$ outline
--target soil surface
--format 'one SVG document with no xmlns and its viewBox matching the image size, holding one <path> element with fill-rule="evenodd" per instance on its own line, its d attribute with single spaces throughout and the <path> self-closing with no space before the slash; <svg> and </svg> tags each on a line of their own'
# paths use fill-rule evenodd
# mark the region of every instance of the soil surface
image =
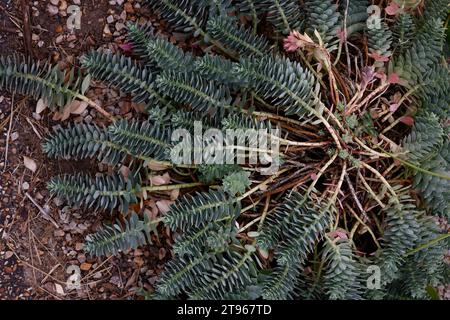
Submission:
<svg viewBox="0 0 450 320">
<path fill-rule="evenodd" d="M 92 161 L 64 161 L 47 158 L 42 152 L 41 145 L 47 133 L 56 125 L 66 126 L 69 121 L 103 124 L 105 120 L 92 110 L 86 109 L 81 115 L 72 115 L 64 122 L 48 109 L 36 114 L 36 99 L 0 91 L 0 299 L 137 299 L 136 288 L 151 289 L 165 262 L 171 254 L 164 229 L 152 244 L 114 257 L 95 258 L 85 254 L 82 247 L 86 235 L 98 229 L 102 222 L 113 219 L 105 213 L 95 213 L 85 209 L 74 209 L 67 207 L 58 199 L 51 197 L 46 189 L 46 183 L 51 176 L 63 173 L 104 171 L 109 169 Z M 140 1 L 70 0 L 26 1 L 0 0 L 0 56 L 27 54 L 22 4 L 28 6 L 30 12 L 31 58 L 60 64 L 61 68 L 77 66 L 77 60 L 82 53 L 102 46 L 116 52 L 119 45 L 125 42 L 126 21 L 133 20 L 144 22 L 150 19 L 149 12 L 141 8 Z M 99 100 L 108 111 L 128 117 L 132 116 L 130 98 L 100 83 L 94 83 L 89 95 Z M 81 11 L 81 29 L 71 32 L 67 27 L 67 8 L 71 5 L 77 5 Z M 80 287 L 73 289 L 68 284 L 72 266 L 80 269 Z"/>
</svg>

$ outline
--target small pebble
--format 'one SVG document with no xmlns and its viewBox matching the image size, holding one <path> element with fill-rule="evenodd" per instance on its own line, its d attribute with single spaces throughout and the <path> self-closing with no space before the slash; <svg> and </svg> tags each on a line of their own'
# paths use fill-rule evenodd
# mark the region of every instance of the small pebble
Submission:
<svg viewBox="0 0 450 320">
<path fill-rule="evenodd" d="M 93 264 L 87 263 L 83 263 L 80 265 L 80 269 L 84 271 L 87 271 L 91 269 L 92 265 Z"/>
<path fill-rule="evenodd" d="M 76 251 L 72 250 L 66 255 L 70 257 L 75 257 L 77 253 Z"/>
<path fill-rule="evenodd" d="M 11 135 L 11 141 L 16 141 L 19 137 L 19 133 L 17 132 L 13 132 Z"/>
<path fill-rule="evenodd" d="M 74 34 L 69 35 L 67 36 L 66 41 L 71 42 L 77 39 L 76 35 Z"/>
<path fill-rule="evenodd" d="M 120 22 L 117 22 L 115 25 L 116 30 L 119 31 L 125 28 L 125 24 Z"/>
<path fill-rule="evenodd" d="M 131 3 L 128 2 L 124 4 L 124 10 L 128 13 L 134 13 L 134 9 Z"/>
<path fill-rule="evenodd" d="M 66 0 L 61 0 L 61 5 L 60 3 L 59 9 L 60 11 L 64 11 L 66 10 L 68 6 Z"/>
<path fill-rule="evenodd" d="M 54 204 L 58 207 L 62 205 L 63 203 L 63 201 L 59 198 L 55 197 L 53 200 Z"/>
<path fill-rule="evenodd" d="M 54 235 L 57 237 L 62 237 L 66 234 L 65 233 L 63 230 L 59 229 L 58 229 L 54 231 Z"/>
<path fill-rule="evenodd" d="M 63 42 L 64 38 L 64 37 L 63 35 L 59 35 L 55 40 L 56 44 L 59 44 Z"/>
<path fill-rule="evenodd" d="M 83 254 L 79 254 L 77 257 L 77 259 L 81 264 L 86 262 L 86 256 Z"/>
<path fill-rule="evenodd" d="M 126 21 L 127 15 L 126 11 L 125 10 L 123 11 L 122 12 L 119 17 L 122 21 Z"/>
<path fill-rule="evenodd" d="M 55 5 L 48 4 L 47 7 L 47 12 L 52 16 L 58 14 L 59 10 L 58 7 L 54 6 Z"/>
<path fill-rule="evenodd" d="M 103 30 L 103 36 L 111 36 L 112 34 L 109 28 L 109 25 L 107 24 L 105 24 L 105 26 Z"/>
</svg>

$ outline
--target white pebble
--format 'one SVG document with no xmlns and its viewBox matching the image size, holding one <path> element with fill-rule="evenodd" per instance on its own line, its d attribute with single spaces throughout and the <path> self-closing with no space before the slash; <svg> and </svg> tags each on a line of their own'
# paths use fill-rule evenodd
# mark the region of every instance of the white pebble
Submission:
<svg viewBox="0 0 450 320">
<path fill-rule="evenodd" d="M 64 37 L 63 35 L 59 35 L 56 39 L 55 41 L 57 45 L 58 44 L 59 44 L 63 42 L 64 38 Z"/>
<path fill-rule="evenodd" d="M 50 4 L 47 5 L 47 10 L 50 15 L 52 16 L 58 14 L 59 10 L 58 7 L 54 6 Z"/>
<path fill-rule="evenodd" d="M 115 25 L 116 30 L 119 31 L 125 28 L 125 24 L 119 22 L 118 21 Z"/>
<path fill-rule="evenodd" d="M 11 141 L 14 141 L 18 139 L 19 137 L 19 133 L 17 132 L 13 132 L 11 135 Z"/>
</svg>

